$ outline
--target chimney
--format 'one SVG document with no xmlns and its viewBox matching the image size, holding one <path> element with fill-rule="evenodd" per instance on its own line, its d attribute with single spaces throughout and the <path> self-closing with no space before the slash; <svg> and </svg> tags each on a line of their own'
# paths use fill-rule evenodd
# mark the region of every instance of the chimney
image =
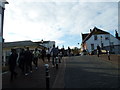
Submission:
<svg viewBox="0 0 120 90">
<path fill-rule="evenodd" d="M 92 32 L 92 29 L 90 29 L 90 32 Z"/>
<path fill-rule="evenodd" d="M 117 30 L 115 30 L 116 34 L 115 32 L 115 37 L 118 38 L 118 34 Z"/>
</svg>

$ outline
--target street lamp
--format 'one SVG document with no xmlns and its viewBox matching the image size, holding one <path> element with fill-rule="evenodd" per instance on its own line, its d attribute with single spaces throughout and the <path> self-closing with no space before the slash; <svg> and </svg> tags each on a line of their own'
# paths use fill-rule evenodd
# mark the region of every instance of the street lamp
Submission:
<svg viewBox="0 0 120 90">
<path fill-rule="evenodd" d="M 78 43 L 78 47 L 79 49 L 79 44 L 81 43 Z"/>
<path fill-rule="evenodd" d="M 5 4 L 7 4 L 9 3 L 5 0 L 0 0 L 0 65 L 2 62 L 3 50 L 2 46 L 3 48 L 3 30 L 4 16 Z M 1 83 L 2 77 L 0 77 L 0 89 L 2 89 L 2 83 L 1 85 L 2 81 Z M 3 72 L 1 70 L 0 68 L 0 72 Z"/>
</svg>

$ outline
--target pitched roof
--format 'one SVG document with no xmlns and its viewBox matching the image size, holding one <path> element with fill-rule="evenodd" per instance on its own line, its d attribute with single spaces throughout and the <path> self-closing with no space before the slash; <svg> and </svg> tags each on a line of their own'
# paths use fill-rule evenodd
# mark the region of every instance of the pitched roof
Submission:
<svg viewBox="0 0 120 90">
<path fill-rule="evenodd" d="M 82 42 L 84 40 L 89 33 L 85 33 L 87 34 L 82 34 Z"/>
<path fill-rule="evenodd" d="M 36 41 L 38 42 L 34 42 L 37 43 L 47 43 L 51 41 Z"/>
<path fill-rule="evenodd" d="M 29 40 L 26 41 L 22 41 L 10 42 L 4 42 L 3 44 L 3 48 L 4 48 L 7 47 L 5 48 L 10 47 L 19 47 L 32 46 L 37 46 L 44 47 L 40 45 Z"/>
<path fill-rule="evenodd" d="M 92 35 L 105 34 L 111 34 L 107 32 L 102 30 L 95 27 L 94 28 L 88 35 L 87 35 L 83 41 L 83 43 L 87 41 Z"/>
</svg>

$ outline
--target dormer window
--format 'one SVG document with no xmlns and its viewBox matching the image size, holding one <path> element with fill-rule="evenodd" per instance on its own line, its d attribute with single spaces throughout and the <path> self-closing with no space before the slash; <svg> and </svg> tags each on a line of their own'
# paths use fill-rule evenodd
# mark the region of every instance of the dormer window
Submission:
<svg viewBox="0 0 120 90">
<path fill-rule="evenodd" d="M 94 35 L 94 40 L 97 40 L 97 35 Z"/>
</svg>

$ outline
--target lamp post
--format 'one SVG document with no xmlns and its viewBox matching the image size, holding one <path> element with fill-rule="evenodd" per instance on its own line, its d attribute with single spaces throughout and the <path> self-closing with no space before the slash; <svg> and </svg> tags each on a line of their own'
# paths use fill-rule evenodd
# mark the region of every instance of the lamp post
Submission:
<svg viewBox="0 0 120 90">
<path fill-rule="evenodd" d="M 42 38 L 41 43 L 42 47 L 43 46 L 43 42 L 44 42 Z"/>
<path fill-rule="evenodd" d="M 41 41 L 43 45 L 43 38 Z"/>
<path fill-rule="evenodd" d="M 78 47 L 79 49 L 79 44 L 81 43 L 78 43 Z"/>
<path fill-rule="evenodd" d="M 80 46 L 79 48 L 80 43 L 78 43 L 78 55 L 80 52 Z"/>
<path fill-rule="evenodd" d="M 3 30 L 4 16 L 5 4 L 7 4 L 9 3 L 5 0 L 0 0 L 0 67 L 2 67 L 1 64 L 2 66 L 2 61 L 3 51 L 2 46 L 3 48 Z M 2 82 L 2 77 L 0 75 L 0 89 L 2 89 L 2 83 L 1 80 Z M 0 68 L 0 73 L 2 73 L 2 70 Z"/>
</svg>

